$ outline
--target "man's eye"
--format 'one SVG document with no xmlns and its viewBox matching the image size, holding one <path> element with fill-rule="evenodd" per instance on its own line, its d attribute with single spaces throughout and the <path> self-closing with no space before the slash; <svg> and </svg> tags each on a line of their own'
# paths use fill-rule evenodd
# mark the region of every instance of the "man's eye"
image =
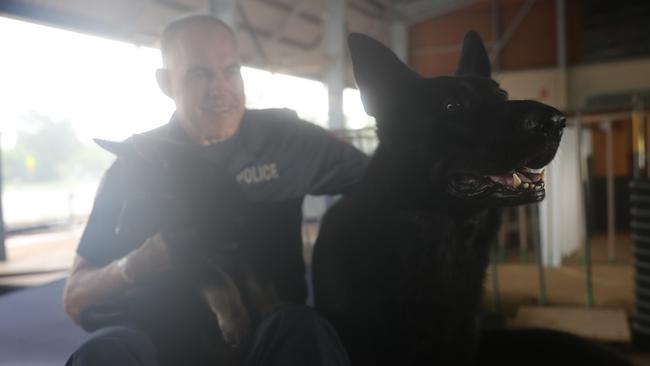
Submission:
<svg viewBox="0 0 650 366">
<path fill-rule="evenodd" d="M 189 72 L 188 77 L 192 79 L 203 79 L 207 77 L 207 72 L 206 72 L 203 70 L 193 70 Z"/>
<path fill-rule="evenodd" d="M 240 72 L 240 66 L 238 65 L 234 66 L 229 67 L 225 70 L 227 75 L 238 75 Z"/>
</svg>

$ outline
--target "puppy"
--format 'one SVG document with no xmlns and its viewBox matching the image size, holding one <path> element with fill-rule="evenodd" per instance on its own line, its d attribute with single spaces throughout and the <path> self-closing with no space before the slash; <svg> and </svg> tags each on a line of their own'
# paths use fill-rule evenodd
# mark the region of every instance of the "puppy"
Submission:
<svg viewBox="0 0 650 366">
<path fill-rule="evenodd" d="M 221 166 L 202 157 L 193 146 L 144 134 L 133 136 L 124 142 L 96 141 L 100 146 L 116 155 L 122 168 L 122 187 L 125 198 L 116 229 L 118 240 L 123 243 L 139 243 L 158 232 L 162 234 L 174 263 L 175 271 L 167 278 L 135 288 L 123 297 L 110 304 L 92 308 L 82 318 L 87 319 L 86 323 L 129 323 L 140 327 L 163 344 L 171 344 L 184 336 L 198 337 L 195 341 L 204 344 L 204 351 L 221 364 L 238 364 L 242 359 L 256 323 L 282 304 L 269 277 L 250 263 L 250 244 L 255 234 L 246 229 L 247 203 L 235 179 Z"/>
<path fill-rule="evenodd" d="M 379 143 L 358 192 L 341 200 L 329 210 L 323 220 L 313 257 L 316 307 L 333 323 L 350 355 L 353 365 L 458 365 L 478 362 L 479 338 L 476 315 L 488 260 L 489 245 L 495 236 L 499 223 L 499 208 L 541 201 L 544 197 L 544 167 L 551 162 L 558 148 L 566 119 L 558 110 L 538 102 L 526 100 L 512 101 L 490 76 L 490 63 L 482 42 L 474 31 L 465 36 L 462 52 L 455 75 L 424 79 L 403 64 L 391 51 L 375 40 L 360 34 L 351 34 L 349 44 L 355 76 L 366 112 L 376 118 Z M 510 344 L 491 342 L 491 348 L 509 353 Z M 544 355 L 531 353 L 517 362 L 534 362 Z M 611 360 L 596 352 L 595 361 Z M 540 345 L 532 342 L 529 349 Z"/>
</svg>

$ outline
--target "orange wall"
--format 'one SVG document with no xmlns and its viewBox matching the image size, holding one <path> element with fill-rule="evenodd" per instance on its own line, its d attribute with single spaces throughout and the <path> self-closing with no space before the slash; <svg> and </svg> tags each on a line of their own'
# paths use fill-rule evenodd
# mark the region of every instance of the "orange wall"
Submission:
<svg viewBox="0 0 650 366">
<path fill-rule="evenodd" d="M 613 154 L 613 166 L 615 176 L 630 176 L 632 165 L 631 128 L 631 123 L 629 119 L 624 121 L 616 121 L 612 124 L 613 130 L 613 144 L 612 148 Z M 592 131 L 592 146 L 593 168 L 593 175 L 597 177 L 602 177 L 606 176 L 606 132 L 595 127 Z"/>
<path fill-rule="evenodd" d="M 409 35 L 409 63 L 418 71 L 426 76 L 442 75 L 453 73 L 459 54 L 463 36 L 467 30 L 476 30 L 488 45 L 498 38 L 493 33 L 493 0 L 480 0 L 468 6 L 451 13 L 410 26 Z M 512 70 L 551 67 L 556 64 L 556 41 L 555 0 L 537 0 L 501 52 L 498 65 L 493 65 L 493 69 Z M 566 1 L 568 58 L 570 62 L 578 62 L 580 53 L 580 41 L 582 5 L 581 0 Z M 496 0 L 499 16 L 499 35 L 503 34 L 513 21 L 526 0 Z M 489 45 L 488 52 L 492 52 Z"/>
</svg>

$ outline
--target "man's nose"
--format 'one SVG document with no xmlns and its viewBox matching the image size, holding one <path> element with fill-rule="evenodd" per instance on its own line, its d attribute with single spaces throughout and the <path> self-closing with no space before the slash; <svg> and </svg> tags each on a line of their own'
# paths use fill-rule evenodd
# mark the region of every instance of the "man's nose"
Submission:
<svg viewBox="0 0 650 366">
<path fill-rule="evenodd" d="M 214 75 L 210 80 L 208 86 L 208 90 L 209 94 L 214 96 L 218 96 L 222 94 L 226 91 L 227 87 L 227 84 L 225 78 L 221 75 Z"/>
</svg>

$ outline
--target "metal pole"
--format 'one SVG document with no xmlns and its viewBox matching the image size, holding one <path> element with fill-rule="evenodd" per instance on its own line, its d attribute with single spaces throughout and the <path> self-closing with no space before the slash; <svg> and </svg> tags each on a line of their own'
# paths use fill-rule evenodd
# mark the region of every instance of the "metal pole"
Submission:
<svg viewBox="0 0 650 366">
<path fill-rule="evenodd" d="M 501 224 L 497 236 L 496 261 L 505 260 L 506 254 L 507 237 L 510 231 L 510 220 L 509 209 L 503 209 L 501 213 Z"/>
<path fill-rule="evenodd" d="M 608 260 L 611 264 L 616 260 L 615 245 L 615 185 L 613 161 L 613 125 L 611 120 L 607 120 L 604 124 L 606 136 L 606 183 L 607 205 L 607 226 Z"/>
<path fill-rule="evenodd" d="M 497 248 L 498 242 L 493 244 L 491 250 L 490 254 L 491 265 L 490 270 L 491 268 L 492 286 L 492 296 L 494 311 L 499 312 L 501 308 L 500 298 L 500 294 L 498 276 L 498 269 Z"/>
<path fill-rule="evenodd" d="M 591 308 L 593 305 L 593 285 L 592 278 L 591 255 L 591 250 L 589 241 L 586 234 L 586 212 L 585 201 L 586 199 L 583 186 L 585 180 L 584 177 L 586 176 L 582 153 L 582 118 L 579 113 L 576 117 L 576 139 L 578 166 L 579 171 L 578 178 L 578 189 L 580 193 L 578 199 L 579 209 L 582 213 L 582 230 L 580 230 L 580 239 L 583 243 L 584 247 L 584 257 L 586 281 L 586 307 Z"/>
<path fill-rule="evenodd" d="M 345 49 L 346 9 L 346 4 L 345 0 L 327 0 L 325 6 L 326 18 L 324 26 L 324 33 L 322 42 L 324 54 L 325 68 L 324 76 L 328 89 L 329 104 L 328 121 L 329 128 L 335 130 L 344 129 L 344 117 L 342 104 L 346 73 L 345 66 Z"/>
<path fill-rule="evenodd" d="M 540 305 L 545 305 L 547 301 L 546 300 L 545 274 L 544 271 L 544 260 L 543 258 L 544 254 L 542 251 L 542 244 L 541 239 L 535 241 L 534 245 L 536 253 L 536 262 L 538 273 L 538 301 Z M 535 206 L 539 208 L 539 205 Z"/>
<path fill-rule="evenodd" d="M 555 0 L 556 14 L 556 26 L 557 74 L 558 72 L 557 105 L 561 108 L 566 108 L 568 104 L 568 87 L 567 66 L 568 62 L 567 51 L 567 38 L 566 25 L 567 21 L 566 14 L 566 4 L 565 0 Z"/>
<path fill-rule="evenodd" d="M 227 24 L 235 31 L 238 29 L 239 17 L 237 5 L 237 0 L 209 0 L 208 6 L 209 8 L 208 10 L 210 14 L 215 16 Z"/>
<path fill-rule="evenodd" d="M 567 64 L 566 25 L 566 15 L 565 0 L 556 0 L 556 31 L 557 53 L 557 66 L 561 68 L 566 68 Z"/>
<path fill-rule="evenodd" d="M 500 43 L 500 21 L 499 0 L 492 0 L 492 37 L 493 41 L 491 46 L 496 49 L 500 48 L 499 41 Z M 497 53 L 492 61 L 492 71 L 497 73 L 500 69 L 500 55 Z"/>
<path fill-rule="evenodd" d="M 405 23 L 397 20 L 391 22 L 390 28 L 391 42 L 391 48 L 401 61 L 408 63 L 408 29 Z"/>
<path fill-rule="evenodd" d="M 517 209 L 518 216 L 518 220 L 520 252 L 520 260 L 522 263 L 526 263 L 528 259 L 528 252 L 527 254 L 528 246 L 528 223 L 526 210 L 526 206 L 519 206 Z"/>
<path fill-rule="evenodd" d="M 645 122 L 636 97 L 634 101 L 635 109 L 632 114 L 632 134 L 634 166 L 634 179 L 643 179 L 647 178 L 646 165 L 646 145 L 645 147 L 646 137 L 645 133 L 646 129 Z"/>
<path fill-rule="evenodd" d="M 6 230 L 5 225 L 3 213 L 2 197 L 3 187 L 3 179 L 4 175 L 3 174 L 2 154 L 1 143 L 0 146 L 0 261 L 6 261 L 7 259 L 5 243 Z M 1 133 L 0 135 L 0 142 L 1 140 Z"/>
</svg>

